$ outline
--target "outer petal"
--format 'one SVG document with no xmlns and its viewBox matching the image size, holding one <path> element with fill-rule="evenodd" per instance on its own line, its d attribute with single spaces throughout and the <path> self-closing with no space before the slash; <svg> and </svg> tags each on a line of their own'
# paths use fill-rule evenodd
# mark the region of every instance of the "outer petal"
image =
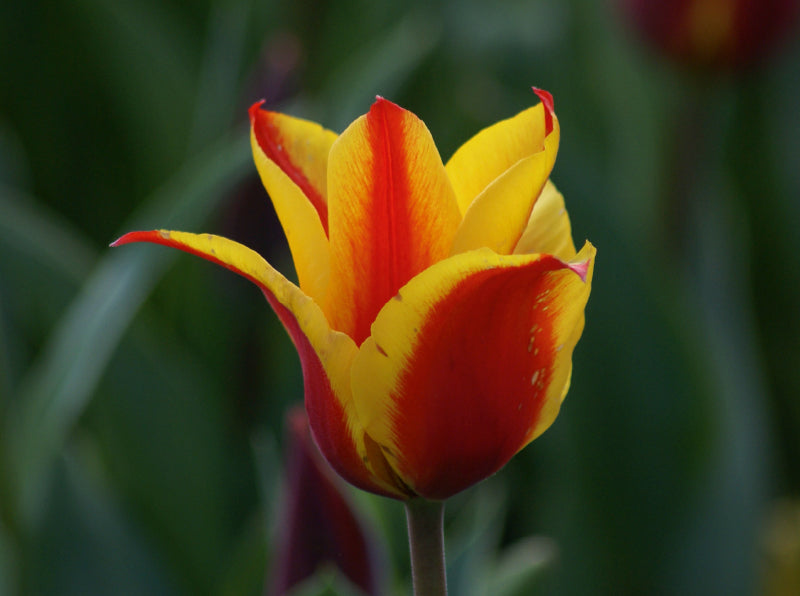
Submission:
<svg viewBox="0 0 800 596">
<path fill-rule="evenodd" d="M 133 232 L 125 235 L 111 245 L 117 246 L 133 242 L 144 241 L 177 248 L 221 265 L 243 276 L 259 286 L 285 327 L 297 349 L 303 368 L 307 410 L 311 428 L 321 451 L 334 469 L 349 482 L 367 491 L 400 498 L 404 496 L 401 489 L 373 474 L 374 464 L 381 468 L 385 467 L 385 462 L 367 462 L 369 449 L 365 442 L 364 432 L 355 414 L 350 391 L 350 366 L 358 350 L 351 339 L 345 335 L 331 330 L 322 312 L 315 302 L 273 268 L 259 255 L 250 249 L 230 240 L 209 234 L 195 234 L 162 230 L 146 232 Z"/>
<path fill-rule="evenodd" d="M 251 125 L 251 143 L 255 162 L 263 183 L 270 196 L 287 237 L 301 288 L 317 301 L 326 295 L 330 272 L 330 262 L 327 235 L 326 171 L 329 150 L 336 138 L 335 134 L 314 123 L 259 109 L 260 104 L 256 104 L 250 109 Z"/>
<path fill-rule="evenodd" d="M 359 344 L 368 336 L 370 325 L 380 309 L 406 282 L 432 264 L 447 257 L 460 217 L 455 198 L 440 157 L 428 129 L 415 115 L 384 99 L 378 98 L 367 114 L 354 122 L 339 138 L 331 150 L 328 171 L 331 265 L 330 297 L 324 308 L 333 328 L 347 333 Z"/>
<path fill-rule="evenodd" d="M 555 418 L 569 382 L 572 352 L 583 325 L 583 312 L 590 290 L 594 249 L 589 243 L 572 265 L 548 255 L 499 256 L 488 250 L 472 251 L 443 261 L 411 281 L 380 313 L 373 327 L 372 336 L 362 345 L 352 367 L 353 397 L 359 418 L 368 434 L 379 444 L 403 481 L 416 493 L 430 499 L 445 499 L 494 473 L 535 436 L 544 431 Z"/>
<path fill-rule="evenodd" d="M 548 176 L 554 162 L 559 145 L 560 133 L 558 122 L 553 112 L 552 98 L 548 92 L 535 90 L 543 102 L 509 119 L 501 121 L 481 131 L 459 148 L 447 163 L 446 168 L 453 185 L 461 212 L 466 214 L 468 207 L 488 185 L 520 160 L 545 150 L 549 162 L 545 167 Z"/>
<path fill-rule="evenodd" d="M 514 254 L 522 254 L 545 253 L 554 255 L 563 260 L 570 260 L 575 256 L 576 251 L 571 233 L 571 226 L 563 197 L 549 179 L 535 204 L 524 232 L 514 250 Z"/>
</svg>

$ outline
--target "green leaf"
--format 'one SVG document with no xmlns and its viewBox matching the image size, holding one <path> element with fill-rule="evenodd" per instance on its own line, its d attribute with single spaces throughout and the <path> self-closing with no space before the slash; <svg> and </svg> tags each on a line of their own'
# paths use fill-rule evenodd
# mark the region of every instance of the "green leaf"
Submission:
<svg viewBox="0 0 800 596">
<path fill-rule="evenodd" d="M 448 501 L 447 518 L 453 520 L 446 528 L 445 534 L 447 551 L 446 556 L 449 589 L 455 594 L 479 595 L 487 592 L 482 591 L 483 580 L 495 557 L 500 540 L 507 509 L 507 494 L 501 478 L 494 477 L 461 495 L 456 496 Z"/>
<path fill-rule="evenodd" d="M 290 596 L 365 596 L 361 590 L 354 586 L 335 569 L 327 568 L 322 567 L 318 570 L 314 576 L 298 585 L 290 592 Z"/>
<path fill-rule="evenodd" d="M 53 456 L 58 453 L 72 426 L 87 404 L 108 360 L 133 317 L 167 267 L 178 256 L 170 251 L 148 250 L 152 247 L 140 247 L 136 250 L 110 250 L 101 260 L 53 332 L 44 350 L 21 383 L 6 429 L 7 453 L 16 509 L 26 524 L 35 522 L 42 494 L 41 483 Z M 225 140 L 193 159 L 162 188 L 153 195 L 125 229 L 164 227 L 179 223 L 183 227 L 194 227 L 206 218 L 226 188 L 243 175 L 249 162 L 249 148 L 244 135 L 239 135 L 233 140 Z"/>
<path fill-rule="evenodd" d="M 173 581 L 156 558 L 146 535 L 128 520 L 98 476 L 93 473 L 93 460 L 97 455 L 89 442 L 84 442 L 75 449 L 70 449 L 59 457 L 53 469 L 53 490 L 43 513 L 45 522 L 37 532 L 27 557 L 26 592 L 38 594 L 76 594 L 89 595 L 112 594 L 123 596 L 145 594 L 169 596 L 176 593 Z"/>
<path fill-rule="evenodd" d="M 541 537 L 532 537 L 518 542 L 505 549 L 498 560 L 490 571 L 484 575 L 488 585 L 483 593 L 495 596 L 528 596 L 539 592 L 543 579 L 554 564 L 557 554 L 557 549 L 555 544 L 552 540 Z"/>
<path fill-rule="evenodd" d="M 0 521 L 0 596 L 11 596 L 17 594 L 18 570 L 19 567 L 15 550 L 12 545 L 11 537 Z"/>
</svg>

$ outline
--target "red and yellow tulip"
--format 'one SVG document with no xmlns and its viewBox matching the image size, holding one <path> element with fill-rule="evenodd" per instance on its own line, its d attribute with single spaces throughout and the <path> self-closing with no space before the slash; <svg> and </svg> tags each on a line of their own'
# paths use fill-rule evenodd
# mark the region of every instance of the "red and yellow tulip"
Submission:
<svg viewBox="0 0 800 596">
<path fill-rule="evenodd" d="M 562 197 L 549 180 L 559 144 L 559 128 L 550 93 L 536 90 L 541 103 L 478 133 L 443 164 L 428 128 L 413 114 L 381 97 L 339 136 L 311 122 L 264 110 L 257 104 L 250 109 L 252 147 L 256 165 L 285 231 L 299 280 L 296 286 L 249 248 L 219 236 L 169 231 L 132 232 L 113 244 L 147 241 L 174 247 L 227 267 L 259 285 L 298 349 L 304 375 L 305 403 L 312 432 L 323 455 L 339 474 L 361 489 L 397 498 L 445 499 L 496 472 L 523 447 L 546 430 L 555 419 L 570 382 L 573 350 L 582 332 L 596 249 L 588 243 L 576 254 Z"/>
</svg>

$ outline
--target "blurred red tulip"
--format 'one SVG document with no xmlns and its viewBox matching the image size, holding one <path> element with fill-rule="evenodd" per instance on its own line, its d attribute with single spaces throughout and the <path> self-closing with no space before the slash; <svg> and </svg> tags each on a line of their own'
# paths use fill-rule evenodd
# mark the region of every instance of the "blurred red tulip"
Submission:
<svg viewBox="0 0 800 596">
<path fill-rule="evenodd" d="M 299 406 L 288 412 L 286 419 L 287 442 L 286 487 L 283 506 L 279 514 L 281 524 L 277 538 L 269 592 L 277 596 L 288 593 L 298 584 L 312 577 L 318 569 L 327 565 L 338 569 L 367 595 L 381 594 L 380 585 L 378 546 L 368 535 L 343 494 L 341 482 L 321 456 L 311 437 L 306 412 Z"/>
<path fill-rule="evenodd" d="M 800 0 L 621 0 L 621 5 L 628 18 L 639 32 L 654 46 L 683 64 L 698 68 L 726 69 L 746 67 L 764 58 L 778 43 L 786 38 L 795 24 L 800 9 Z"/>
</svg>

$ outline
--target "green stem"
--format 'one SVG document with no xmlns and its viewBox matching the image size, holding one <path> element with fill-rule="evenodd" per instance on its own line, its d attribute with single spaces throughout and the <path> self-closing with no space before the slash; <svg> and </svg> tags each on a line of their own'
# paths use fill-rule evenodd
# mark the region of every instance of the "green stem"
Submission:
<svg viewBox="0 0 800 596">
<path fill-rule="evenodd" d="M 445 571 L 445 560 L 443 522 L 444 502 L 426 500 L 419 498 L 408 500 L 405 505 L 408 528 L 414 596 L 447 596 L 447 587 Z"/>
</svg>

